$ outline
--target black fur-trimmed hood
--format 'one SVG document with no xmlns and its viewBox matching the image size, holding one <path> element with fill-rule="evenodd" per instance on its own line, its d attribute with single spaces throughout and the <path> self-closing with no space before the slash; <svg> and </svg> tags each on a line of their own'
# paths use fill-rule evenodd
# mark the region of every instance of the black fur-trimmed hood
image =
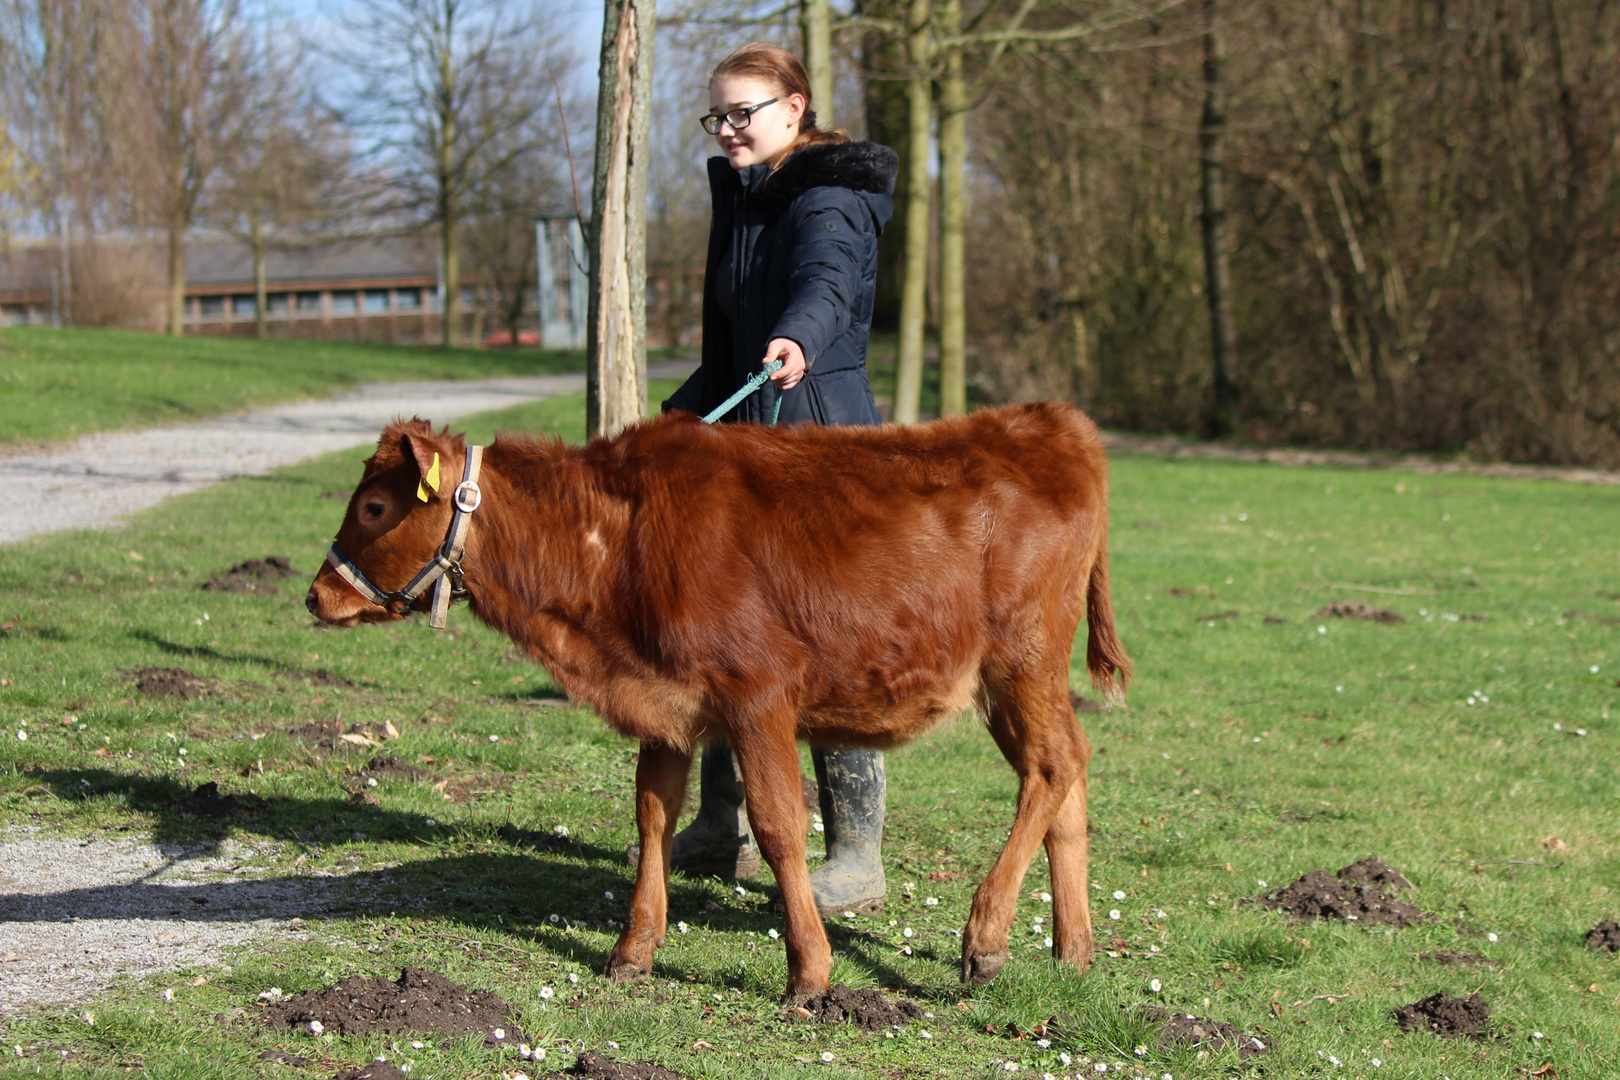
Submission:
<svg viewBox="0 0 1620 1080">
<path fill-rule="evenodd" d="M 889 147 L 868 141 L 814 144 L 797 150 L 773 173 L 769 173 L 758 186 L 758 195 L 773 209 L 782 209 L 808 190 L 818 187 L 842 187 L 858 192 L 880 195 L 892 195 L 898 170 L 898 154 Z"/>
</svg>

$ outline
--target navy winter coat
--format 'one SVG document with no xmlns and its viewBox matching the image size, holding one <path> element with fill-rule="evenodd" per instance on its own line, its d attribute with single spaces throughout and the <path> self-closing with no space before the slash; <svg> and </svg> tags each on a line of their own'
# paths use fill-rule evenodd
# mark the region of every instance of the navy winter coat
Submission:
<svg viewBox="0 0 1620 1080">
<path fill-rule="evenodd" d="M 759 371 L 770 339 L 789 338 L 803 349 L 809 372 L 797 386 L 782 394 L 781 423 L 881 424 L 866 376 L 865 361 L 874 303 L 879 234 L 893 213 L 892 193 L 899 160 L 894 150 L 872 142 L 810 145 L 795 151 L 774 174 L 763 163 L 735 171 L 723 156 L 708 159 L 713 206 L 703 299 L 702 366 L 662 406 L 707 415 Z M 769 382 L 725 416 L 724 420 L 768 422 L 778 390 Z M 730 245 L 735 322 L 722 314 L 715 298 L 715 279 Z"/>
</svg>

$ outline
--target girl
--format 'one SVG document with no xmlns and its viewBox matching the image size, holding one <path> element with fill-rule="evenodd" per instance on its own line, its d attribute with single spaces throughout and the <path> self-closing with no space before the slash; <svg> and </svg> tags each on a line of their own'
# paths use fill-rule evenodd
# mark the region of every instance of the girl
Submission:
<svg viewBox="0 0 1620 1080">
<path fill-rule="evenodd" d="M 725 155 L 708 159 L 713 211 L 703 298 L 702 366 L 662 407 L 708 414 L 773 359 L 784 362 L 768 383 L 728 413 L 725 420 L 767 422 L 780 397 L 780 423 L 881 424 L 866 376 L 865 361 L 874 301 L 879 235 L 892 214 L 892 193 L 899 160 L 892 149 L 817 128 L 807 73 L 794 54 L 771 44 L 748 44 L 717 66 L 710 83 L 710 112 L 700 120 Z M 886 889 L 880 854 L 885 798 L 884 759 L 879 751 L 813 749 L 828 859 L 811 877 L 817 905 L 825 915 L 881 910 Z M 700 812 L 675 838 L 672 862 L 676 868 L 746 877 L 757 871 L 760 857 L 747 823 L 740 777 L 730 748 L 718 743 L 702 755 Z"/>
</svg>

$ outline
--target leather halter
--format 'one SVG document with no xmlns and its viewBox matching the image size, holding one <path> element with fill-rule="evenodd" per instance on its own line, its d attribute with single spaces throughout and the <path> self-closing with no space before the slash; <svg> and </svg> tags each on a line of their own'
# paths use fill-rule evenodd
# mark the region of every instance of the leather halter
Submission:
<svg viewBox="0 0 1620 1080">
<path fill-rule="evenodd" d="M 448 606 L 452 601 L 468 599 L 460 563 L 463 553 L 471 515 L 481 504 L 482 494 L 478 482 L 483 446 L 469 446 L 466 451 L 463 475 L 452 496 L 453 514 L 446 538 L 435 556 L 401 590 L 386 592 L 374 585 L 334 542 L 325 559 L 341 577 L 370 602 L 403 616 L 418 598 L 431 587 L 433 591 L 429 625 L 436 629 L 445 629 Z"/>
</svg>

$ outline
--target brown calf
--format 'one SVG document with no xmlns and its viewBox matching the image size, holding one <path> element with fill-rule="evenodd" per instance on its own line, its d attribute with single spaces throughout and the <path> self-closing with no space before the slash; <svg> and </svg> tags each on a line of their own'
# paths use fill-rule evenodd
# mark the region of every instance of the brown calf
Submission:
<svg viewBox="0 0 1620 1080">
<path fill-rule="evenodd" d="M 642 743 L 636 779 L 641 858 L 627 926 L 612 952 L 608 973 L 621 980 L 645 977 L 665 933 L 668 859 L 693 751 L 707 740 L 726 739 L 740 762 L 750 823 L 786 903 L 790 999 L 827 989 L 832 956 L 809 884 L 796 741 L 886 748 L 916 737 L 943 719 L 975 705 L 1020 781 L 1015 821 L 1004 849 L 975 896 L 963 939 L 963 979 L 986 982 L 1002 968 L 1022 877 L 1044 839 L 1052 872 L 1054 953 L 1083 971 L 1093 954 L 1087 892 L 1086 772 L 1090 749 L 1069 703 L 1070 654 L 1080 619 L 1088 614 L 1087 665 L 1093 682 L 1112 699 L 1123 692 L 1130 664 L 1114 629 L 1106 570 L 1106 459 L 1093 423 L 1069 406 L 1042 404 L 995 409 L 915 427 L 787 428 L 703 424 L 685 414 L 651 420 L 575 449 L 556 441 L 500 437 L 485 452 L 462 566 L 473 613 L 525 649 L 576 699 L 590 703 L 613 729 Z M 417 419 L 386 428 L 352 499 L 337 540 L 354 565 L 383 592 L 402 588 L 440 547 L 453 515 L 448 497 L 466 455 L 463 441 Z M 314 578 L 307 604 L 320 620 L 340 627 L 402 618 L 405 601 L 379 607 L 328 566 Z M 421 484 L 436 456 L 444 479 L 436 492 Z"/>
</svg>

